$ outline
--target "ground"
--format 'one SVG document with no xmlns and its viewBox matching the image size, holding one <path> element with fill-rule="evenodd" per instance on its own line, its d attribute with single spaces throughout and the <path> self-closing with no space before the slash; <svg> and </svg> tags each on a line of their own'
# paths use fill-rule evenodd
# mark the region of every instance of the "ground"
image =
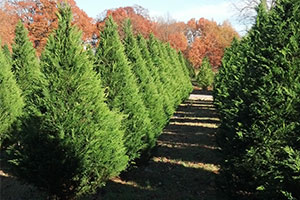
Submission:
<svg viewBox="0 0 300 200">
<path fill-rule="evenodd" d="M 219 173 L 220 167 L 220 151 L 216 144 L 215 136 L 219 121 L 216 111 L 213 105 L 213 100 L 210 92 L 203 92 L 196 87 L 189 98 L 177 108 L 176 112 L 157 141 L 157 146 L 152 157 L 148 162 L 132 169 L 109 181 L 105 187 L 99 190 L 97 194 L 87 199 L 100 200 L 203 200 L 226 200 L 225 195 L 218 189 L 218 185 L 220 177 Z M 1 200 L 8 200 L 45 199 L 42 193 L 38 193 L 36 189 L 19 182 L 14 178 L 0 171 L 0 176 Z"/>
</svg>

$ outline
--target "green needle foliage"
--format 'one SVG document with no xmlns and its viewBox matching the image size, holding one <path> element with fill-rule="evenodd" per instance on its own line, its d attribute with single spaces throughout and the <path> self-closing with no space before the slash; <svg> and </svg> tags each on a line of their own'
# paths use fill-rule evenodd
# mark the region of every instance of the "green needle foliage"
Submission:
<svg viewBox="0 0 300 200">
<path fill-rule="evenodd" d="M 97 187 L 104 185 L 105 181 L 111 177 L 118 175 L 120 171 L 125 169 L 128 161 L 123 144 L 123 132 L 119 130 L 121 119 L 115 113 L 111 112 L 105 103 L 104 94 L 99 78 L 93 70 L 93 64 L 84 50 L 82 45 L 81 34 L 75 27 L 71 25 L 72 17 L 70 6 L 60 5 L 58 17 L 58 28 L 49 38 L 41 59 L 41 67 L 48 84 L 43 87 L 45 95 L 39 102 L 42 108 L 42 116 L 32 129 L 29 135 L 21 140 L 18 145 L 13 146 L 11 150 L 15 157 L 10 160 L 15 170 L 15 175 L 28 182 L 33 184 L 59 199 L 73 199 L 96 191 Z"/>
<path fill-rule="evenodd" d="M 223 67 L 216 79 L 215 101 L 220 113 L 221 121 L 219 142 L 224 150 L 226 162 L 225 170 L 231 177 L 231 184 L 237 191 L 245 191 L 253 195 L 253 199 L 300 199 L 299 187 L 300 183 L 300 142 L 299 132 L 300 116 L 300 71 L 300 60 L 299 56 L 300 50 L 300 2 L 296 0 L 278 0 L 272 9 L 268 12 L 264 0 L 258 8 L 258 14 L 255 25 L 246 38 L 239 43 L 235 41 L 232 47 L 227 51 L 223 60 Z"/>
<path fill-rule="evenodd" d="M 179 57 L 179 59 L 183 67 L 185 72 L 187 73 L 190 78 L 194 78 L 195 76 L 195 72 L 193 67 L 191 63 L 186 59 L 184 57 L 183 53 L 180 51 L 178 55 Z"/>
<path fill-rule="evenodd" d="M 140 51 L 142 56 L 145 61 L 146 66 L 150 73 L 150 76 L 153 78 L 154 84 L 161 100 L 156 103 L 163 105 L 163 109 L 166 110 L 166 102 L 168 102 L 169 101 L 167 96 L 165 95 L 164 94 L 163 90 L 163 85 L 160 79 L 160 75 L 159 75 L 157 67 L 153 65 L 152 59 L 150 53 L 148 49 L 147 42 L 143 36 L 139 34 L 137 38 L 140 49 Z M 168 117 L 165 112 L 163 113 L 162 113 L 164 117 L 164 125 L 166 124 Z"/>
<path fill-rule="evenodd" d="M 174 70 L 175 74 L 173 78 L 177 86 L 175 87 L 179 88 L 179 103 L 186 99 L 192 90 L 193 89 L 187 69 L 185 63 L 182 63 L 180 60 L 179 54 L 178 53 L 175 49 L 171 48 L 170 44 L 168 44 L 166 48 L 173 67 L 173 72 Z"/>
<path fill-rule="evenodd" d="M 208 87 L 212 86 L 214 78 L 214 72 L 212 70 L 212 66 L 211 66 L 208 58 L 206 56 L 203 60 L 196 78 L 197 82 L 202 89 L 207 90 Z"/>
<path fill-rule="evenodd" d="M 121 42 L 118 34 L 117 27 L 111 16 L 107 19 L 104 31 L 101 33 L 100 42 L 96 54 L 96 63 L 95 70 L 101 75 L 103 83 L 107 91 L 107 102 L 110 108 L 114 110 L 115 109 L 124 113 L 127 117 L 122 122 L 122 126 L 125 130 L 125 145 L 127 149 L 127 154 L 130 160 L 132 160 L 139 157 L 141 152 L 150 145 L 146 142 L 153 141 L 154 134 L 151 129 L 151 123 L 146 108 L 142 99 L 142 94 L 139 94 L 139 89 L 137 85 L 137 80 L 133 73 L 125 54 L 124 47 Z"/>
<path fill-rule="evenodd" d="M 13 50 L 12 57 L 13 62 L 12 66 L 12 70 L 14 73 L 18 84 L 22 91 L 24 98 L 25 102 L 24 115 L 27 116 L 31 116 L 40 115 L 40 110 L 36 107 L 38 103 L 37 97 L 42 96 L 42 89 L 45 82 L 43 74 L 41 73 L 39 63 L 36 56 L 35 51 L 32 44 L 29 40 L 28 36 L 28 32 L 25 28 L 21 21 L 19 21 L 16 27 L 15 32 L 15 38 L 14 43 L 12 49 Z"/>
<path fill-rule="evenodd" d="M 11 53 L 7 44 L 6 44 L 2 47 L 3 51 L 4 54 L 8 60 L 8 62 L 12 62 Z"/>
<path fill-rule="evenodd" d="M 20 89 L 17 85 L 15 78 L 12 72 L 11 71 L 11 66 L 3 52 L 2 48 L 0 48 L 0 64 L 1 68 L 0 73 L 0 120 L 1 124 L 0 129 L 0 147 L 1 147 L 3 140 L 7 138 L 9 130 L 11 126 L 22 113 L 22 111 L 24 104 Z"/>
<path fill-rule="evenodd" d="M 168 119 L 172 116 L 175 110 L 174 104 L 175 105 L 173 96 L 172 91 L 170 88 L 171 83 L 170 82 L 170 78 L 166 70 L 167 66 L 166 62 L 165 57 L 163 57 L 159 42 L 158 41 L 154 36 L 152 33 L 148 41 L 148 48 L 152 62 L 154 67 L 156 67 L 162 87 L 159 92 L 160 94 L 164 96 L 164 109 Z"/>
<path fill-rule="evenodd" d="M 151 136 L 155 139 L 153 141 L 149 141 L 150 147 L 153 147 L 155 144 L 157 136 L 161 133 L 165 123 L 165 118 L 163 108 L 162 99 L 159 95 L 156 88 L 152 77 L 147 67 L 146 68 L 146 63 L 143 58 L 136 39 L 133 34 L 132 27 L 130 20 L 127 20 L 124 29 L 125 36 L 124 41 L 125 52 L 132 66 L 132 70 L 135 75 L 137 79 L 139 88 L 139 92 L 142 96 L 144 103 L 146 107 L 149 112 L 149 116 L 152 122 L 153 132 L 154 136 Z"/>
<path fill-rule="evenodd" d="M 181 88 L 180 82 L 180 78 L 182 75 L 183 74 L 179 74 L 177 70 L 177 66 L 175 62 L 173 62 L 173 58 L 169 56 L 168 52 L 167 51 L 167 46 L 163 43 L 160 40 L 159 42 L 160 56 L 162 59 L 163 63 L 163 67 L 162 69 L 165 73 L 168 80 L 168 84 L 166 85 L 168 89 L 167 90 L 170 98 L 173 102 L 173 106 L 174 108 L 181 103 L 181 92 L 180 86 Z"/>
</svg>

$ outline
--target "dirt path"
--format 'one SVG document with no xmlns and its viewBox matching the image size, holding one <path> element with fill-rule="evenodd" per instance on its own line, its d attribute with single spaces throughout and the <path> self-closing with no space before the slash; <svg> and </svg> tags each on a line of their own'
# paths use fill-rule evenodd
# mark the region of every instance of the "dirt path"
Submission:
<svg viewBox="0 0 300 200">
<path fill-rule="evenodd" d="M 218 178 L 220 157 L 218 148 L 215 141 L 215 136 L 218 120 L 215 109 L 212 103 L 213 100 L 211 94 L 204 94 L 199 89 L 195 88 L 189 99 L 179 106 L 175 114 L 170 121 L 169 125 L 165 129 L 163 134 L 159 137 L 157 150 L 153 157 L 146 166 L 141 166 L 131 171 L 124 174 L 120 177 L 108 182 L 107 186 L 101 190 L 99 196 L 94 199 L 112 200 L 116 199 L 121 200 L 200 200 L 220 200 L 225 199 L 224 195 L 217 189 L 216 182 Z"/>
</svg>

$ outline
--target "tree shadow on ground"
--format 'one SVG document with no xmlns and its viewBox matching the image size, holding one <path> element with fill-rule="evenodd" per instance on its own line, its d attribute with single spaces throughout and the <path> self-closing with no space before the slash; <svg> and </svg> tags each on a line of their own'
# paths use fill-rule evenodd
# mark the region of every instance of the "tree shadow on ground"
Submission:
<svg viewBox="0 0 300 200">
<path fill-rule="evenodd" d="M 221 163 L 221 159 L 220 150 L 217 145 L 215 140 L 216 132 L 219 121 L 212 99 L 207 99 L 207 96 L 202 100 L 200 95 L 210 95 L 210 91 L 204 91 L 194 90 L 192 94 L 193 98 L 188 99 L 178 107 L 174 115 L 170 120 L 168 125 L 158 139 L 156 148 L 153 156 L 147 164 L 138 167 L 122 174 L 118 177 L 108 182 L 106 187 L 101 189 L 94 199 L 114 200 L 112 199 L 136 200 L 140 199 L 145 200 L 149 199 L 162 200 L 224 200 L 228 198 L 218 188 L 217 183 L 219 178 L 219 171 Z M 199 99 L 196 98 L 199 94 Z"/>
</svg>

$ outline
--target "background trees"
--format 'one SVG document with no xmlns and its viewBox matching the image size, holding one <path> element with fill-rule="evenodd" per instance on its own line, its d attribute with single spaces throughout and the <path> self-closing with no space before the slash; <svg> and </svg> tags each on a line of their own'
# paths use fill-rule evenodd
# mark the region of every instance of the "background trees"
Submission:
<svg viewBox="0 0 300 200">
<path fill-rule="evenodd" d="M 208 57 L 212 66 L 217 69 L 220 64 L 225 48 L 229 46 L 234 36 L 238 38 L 238 33 L 233 29 L 230 23 L 226 21 L 222 24 L 218 24 L 214 21 L 201 18 L 200 20 L 192 19 L 187 23 L 178 22 L 169 16 L 151 19 L 147 10 L 137 5 L 130 7 L 123 7 L 107 10 L 101 13 L 97 19 L 93 19 L 87 16 L 87 14 L 77 6 L 75 0 L 67 0 L 74 14 L 74 18 L 72 23 L 77 25 L 83 32 L 83 38 L 84 42 L 95 46 L 99 40 L 99 31 L 103 30 L 107 17 L 112 16 L 114 20 L 118 25 L 119 36 L 123 39 L 124 33 L 122 28 L 125 19 L 130 18 L 132 22 L 132 26 L 134 35 L 141 34 L 147 39 L 152 32 L 158 39 L 164 42 L 169 42 L 173 48 L 183 52 L 186 58 L 188 58 L 195 68 L 200 68 L 203 57 Z M 2 44 L 8 44 L 10 49 L 14 36 L 14 28 L 20 18 L 25 25 L 28 30 L 30 39 L 37 50 L 37 54 L 39 57 L 45 45 L 48 36 L 57 26 L 57 18 L 55 14 L 57 11 L 57 5 L 64 0 L 5 0 L 0 7 L 0 21 L 2 26 L 0 28 L 0 35 L 2 39 Z"/>
<path fill-rule="evenodd" d="M 34 46 L 37 50 L 39 56 L 46 43 L 47 38 L 54 29 L 57 28 L 57 18 L 56 14 L 57 10 L 57 5 L 65 1 L 59 0 L 60 1 L 48 0 L 22 0 L 18 1 L 12 0 L 6 0 L 4 6 L 0 10 L 0 20 L 3 16 L 3 22 L 7 24 L 10 32 L 3 30 L 4 36 L 10 33 L 10 37 L 13 37 L 13 31 L 18 19 L 22 20 L 29 32 L 29 36 Z M 96 32 L 96 28 L 92 21 L 92 18 L 88 17 L 85 12 L 78 8 L 74 0 L 69 0 L 67 1 L 70 5 L 74 14 L 74 18 L 73 22 L 83 30 L 83 40 L 91 41 L 93 37 Z M 12 43 L 11 39 L 7 36 L 4 42 L 10 44 Z M 9 19 L 8 21 L 4 21 L 5 19 Z"/>
</svg>

